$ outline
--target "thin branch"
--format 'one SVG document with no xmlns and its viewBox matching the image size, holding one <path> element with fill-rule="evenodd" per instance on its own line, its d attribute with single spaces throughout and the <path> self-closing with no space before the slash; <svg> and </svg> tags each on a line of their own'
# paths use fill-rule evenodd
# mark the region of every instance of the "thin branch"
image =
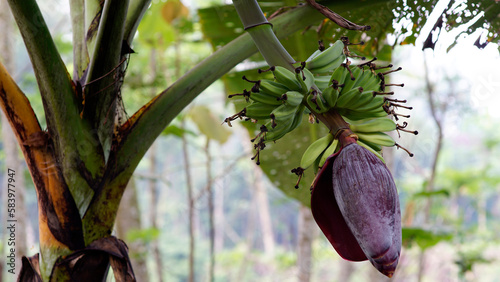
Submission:
<svg viewBox="0 0 500 282">
<path fill-rule="evenodd" d="M 359 25 L 348 20 L 344 18 L 327 7 L 317 3 L 316 2 L 315 0 L 306 0 L 306 2 L 325 16 L 329 19 L 331 20 L 341 27 L 350 30 L 355 30 L 366 31 L 371 29 L 371 27 L 367 25 Z"/>
</svg>

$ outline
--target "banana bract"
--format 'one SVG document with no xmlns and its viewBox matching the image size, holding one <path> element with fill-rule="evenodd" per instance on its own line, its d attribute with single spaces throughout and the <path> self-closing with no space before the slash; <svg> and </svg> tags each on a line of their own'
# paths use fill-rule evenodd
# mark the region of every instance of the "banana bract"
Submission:
<svg viewBox="0 0 500 282">
<path fill-rule="evenodd" d="M 393 275 L 398 263 L 401 247 L 401 218 L 398 194 L 392 176 L 384 163 L 369 151 L 355 143 L 344 146 L 339 153 L 330 157 L 319 172 L 313 186 L 311 202 L 312 213 L 318 225 L 340 256 L 347 260 L 356 261 L 369 260 L 380 272 L 389 277 Z"/>
</svg>

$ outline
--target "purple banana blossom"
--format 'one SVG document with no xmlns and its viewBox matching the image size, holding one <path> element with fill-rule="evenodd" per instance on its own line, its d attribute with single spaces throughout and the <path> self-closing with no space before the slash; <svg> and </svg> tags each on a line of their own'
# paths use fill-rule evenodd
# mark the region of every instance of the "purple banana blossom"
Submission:
<svg viewBox="0 0 500 282">
<path fill-rule="evenodd" d="M 356 261 L 369 260 L 375 268 L 388 277 L 392 277 L 397 266 L 401 249 L 401 218 L 399 200 L 395 184 L 391 174 L 385 164 L 371 152 L 359 145 L 353 140 L 344 143 L 340 152 L 332 156 L 327 160 L 314 181 L 312 188 L 311 206 L 313 215 L 320 228 L 341 257 L 347 260 Z"/>
</svg>

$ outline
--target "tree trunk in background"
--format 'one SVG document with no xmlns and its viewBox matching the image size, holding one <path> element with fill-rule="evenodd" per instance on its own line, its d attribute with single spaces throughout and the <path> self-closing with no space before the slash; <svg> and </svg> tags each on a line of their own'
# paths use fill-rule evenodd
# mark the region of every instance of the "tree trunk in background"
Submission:
<svg viewBox="0 0 500 282">
<path fill-rule="evenodd" d="M 256 204 L 258 208 L 262 235 L 262 238 L 265 252 L 267 256 L 272 257 L 274 256 L 275 248 L 274 233 L 272 227 L 272 223 L 269 206 L 267 191 L 263 181 L 263 172 L 258 168 L 254 168 L 254 183 Z"/>
<path fill-rule="evenodd" d="M 306 282 L 310 281 L 311 274 L 312 270 L 312 243 L 316 233 L 317 233 L 317 228 L 313 217 L 310 208 L 301 205 L 299 209 L 299 221 L 298 228 L 299 232 L 298 236 L 297 257 L 298 279 L 299 282 Z"/>
<path fill-rule="evenodd" d="M 188 219 L 189 245 L 188 276 L 188 282 L 194 282 L 194 272 L 195 274 L 194 265 L 195 239 L 195 210 L 194 205 L 193 190 L 192 179 L 190 171 L 190 166 L 187 140 L 184 133 L 182 136 L 182 150 L 184 161 L 184 169 L 186 180 L 187 193 L 188 213 Z M 185 124 L 183 120 L 182 124 L 182 128 L 185 128 Z"/>
<path fill-rule="evenodd" d="M 123 240 L 126 240 L 127 233 L 132 230 L 141 228 L 141 213 L 138 204 L 137 193 L 134 179 L 131 179 L 128 184 L 123 195 L 117 216 L 115 228 L 116 228 L 117 237 Z M 139 281 L 149 281 L 146 259 L 146 247 L 141 240 L 138 240 L 133 242 L 127 242 L 129 249 L 129 257 L 130 257 L 134 272 Z"/>
<path fill-rule="evenodd" d="M 214 251 L 217 252 L 222 251 L 224 247 L 224 240 L 225 228 L 224 224 L 225 220 L 224 213 L 224 184 L 218 188 L 214 189 L 214 222 L 215 228 L 214 237 L 215 235 L 214 242 Z M 221 183 L 225 183 L 222 180 Z"/>
<path fill-rule="evenodd" d="M 15 271 L 17 275 L 21 266 L 21 260 L 22 256 L 28 256 L 28 234 L 32 233 L 33 231 L 27 219 L 27 212 L 25 204 L 25 198 L 26 194 L 24 174 L 25 174 L 24 161 L 20 156 L 17 140 L 2 110 L 1 117 L 2 128 L 1 132 L 3 147 L 5 154 L 5 166 L 1 173 L 6 175 L 8 168 L 15 171 L 14 181 L 15 189 L 15 221 L 17 219 L 15 233 L 15 243 L 16 265 Z M 15 64 L 14 59 L 15 55 L 13 49 L 14 44 L 12 36 L 13 32 L 13 19 L 10 10 L 6 1 L 0 1 L 0 51 L 1 49 L 0 58 L 4 65 L 11 73 L 15 73 Z M 7 187 L 8 183 L 5 176 L 2 185 L 2 207 L 6 206 L 7 200 Z M 2 256 L 1 264 L 3 269 L 5 263 Z M 7 218 L 3 217 L 1 222 L 6 222 Z M 3 273 L 4 272 L 0 272 L 0 280 Z M 7 250 L 5 243 L 3 248 Z"/>
<path fill-rule="evenodd" d="M 150 197 L 149 215 L 151 227 L 155 229 L 159 229 L 158 224 L 158 218 L 157 205 L 158 201 L 157 184 L 157 179 L 149 178 L 148 183 L 150 193 Z M 156 270 L 158 277 L 158 282 L 163 282 L 162 266 L 162 262 L 161 253 L 159 247 L 158 239 L 156 237 L 151 243 L 151 247 L 154 257 Z M 152 175 L 156 175 L 157 167 L 156 156 L 157 146 L 155 141 L 151 147 L 149 151 L 150 172 Z"/>
<path fill-rule="evenodd" d="M 340 269 L 337 281 L 348 282 L 350 281 L 353 274 L 356 270 L 356 264 L 355 264 L 352 262 L 342 259 L 339 262 Z"/>
<path fill-rule="evenodd" d="M 215 235 L 214 212 L 213 185 L 211 165 L 212 159 L 210 153 L 210 139 L 207 137 L 205 148 L 206 162 L 207 189 L 207 202 L 209 217 L 209 268 L 208 281 L 213 282 L 215 273 Z"/>
</svg>

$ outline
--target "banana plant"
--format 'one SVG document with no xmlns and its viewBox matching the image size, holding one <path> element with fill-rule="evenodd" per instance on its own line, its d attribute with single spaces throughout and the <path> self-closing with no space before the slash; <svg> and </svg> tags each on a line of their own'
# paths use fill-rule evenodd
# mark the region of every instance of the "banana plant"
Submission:
<svg viewBox="0 0 500 282">
<path fill-rule="evenodd" d="M 135 281 L 125 242 L 111 235 L 121 197 L 133 172 L 149 147 L 167 125 L 196 97 L 207 87 L 237 64 L 257 51 L 248 34 L 243 34 L 208 57 L 171 85 L 167 87 L 125 121 L 122 116 L 121 99 L 121 88 L 125 74 L 127 60 L 131 59 L 134 35 L 143 16 L 150 4 L 150 0 L 107 1 L 89 0 L 70 0 L 73 37 L 73 59 L 74 73 L 70 74 L 55 46 L 53 39 L 35 0 L 18 1 L 8 0 L 9 4 L 31 60 L 44 107 L 46 128 L 42 127 L 26 96 L 0 62 L 0 106 L 7 116 L 22 150 L 36 188 L 39 212 L 39 239 L 40 253 L 30 258 L 23 257 L 19 281 L 104 281 L 111 265 L 116 281 Z M 278 37 L 285 37 L 321 19 L 321 15 L 307 5 L 279 15 L 271 21 L 276 29 Z"/>
</svg>

